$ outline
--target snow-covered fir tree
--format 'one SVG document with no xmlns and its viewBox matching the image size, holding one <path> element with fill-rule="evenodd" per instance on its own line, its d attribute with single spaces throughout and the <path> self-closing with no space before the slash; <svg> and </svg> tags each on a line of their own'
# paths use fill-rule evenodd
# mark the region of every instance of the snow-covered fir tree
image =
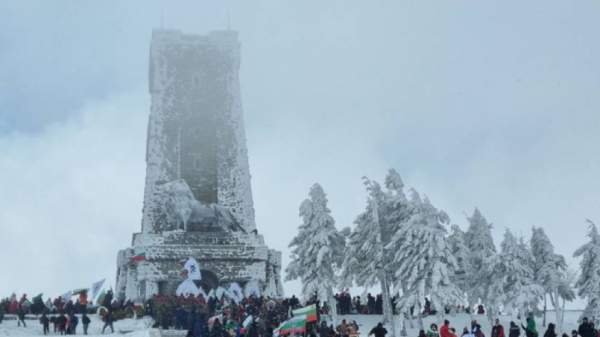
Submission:
<svg viewBox="0 0 600 337">
<path fill-rule="evenodd" d="M 304 200 L 301 204 L 299 213 L 302 220 L 297 236 L 293 238 L 289 246 L 292 250 L 290 263 L 286 269 L 286 280 L 301 279 L 303 296 L 309 298 L 316 294 L 321 301 L 325 301 L 334 307 L 333 290 L 338 285 L 337 273 L 343 261 L 345 245 L 345 237 L 336 229 L 334 220 L 328 207 L 327 195 L 319 184 L 314 184 L 310 190 L 308 199 Z"/>
<path fill-rule="evenodd" d="M 557 327 L 562 329 L 563 314 L 562 309 L 566 301 L 570 301 L 574 299 L 575 295 L 570 285 L 567 264 L 564 257 L 555 253 L 553 245 L 548 237 L 542 228 L 533 227 L 530 243 L 533 257 L 533 267 L 535 278 L 535 282 L 543 288 L 543 297 L 544 301 L 543 308 L 544 312 L 543 325 L 546 323 L 547 301 L 549 297 L 552 306 L 555 310 Z"/>
<path fill-rule="evenodd" d="M 574 253 L 574 257 L 581 257 L 580 268 L 580 274 L 576 282 L 579 296 L 586 299 L 587 304 L 582 316 L 591 319 L 595 319 L 599 324 L 600 316 L 600 235 L 595 224 L 588 220 L 590 227 L 588 235 L 589 241 Z"/>
<path fill-rule="evenodd" d="M 491 293 L 485 289 L 490 283 L 492 275 L 490 268 L 493 266 L 494 258 L 496 255 L 496 248 L 494 244 L 491 232 L 492 226 L 476 207 L 472 216 L 468 218 L 469 226 L 465 236 L 466 243 L 469 249 L 470 253 L 468 264 L 470 269 L 467 273 L 469 287 L 467 293 L 469 303 L 471 307 L 476 304 L 481 300 L 485 302 L 487 294 Z"/>
<path fill-rule="evenodd" d="M 413 190 L 411 197 L 412 213 L 406 224 L 400 227 L 392 238 L 392 243 L 400 242 L 400 245 L 394 247 L 393 262 L 397 269 L 394 275 L 394 282 L 405 287 L 406 291 L 403 292 L 398 302 L 398 307 L 408 314 L 412 306 L 420 314 L 424 308 L 424 303 L 426 296 L 430 299 L 432 307 L 443 311 L 446 305 L 456 305 L 463 302 L 462 291 L 451 281 L 457 267 L 455 258 L 446 239 L 447 230 L 446 229 L 449 219 L 446 213 L 435 208 L 426 197 L 422 200 L 417 192 Z M 423 327 L 422 318 L 419 314 L 419 323 L 422 330 Z"/>
<path fill-rule="evenodd" d="M 502 306 L 512 312 L 516 311 L 523 316 L 533 308 L 543 295 L 543 291 L 542 287 L 535 283 L 533 264 L 533 257 L 528 246 L 522 238 L 519 241 L 508 228 L 504 233 L 504 238 L 501 244 L 501 251 L 495 260 L 493 267 L 490 287 L 488 288 L 490 293 L 486 296 L 488 307 L 488 314 L 491 319 L 498 314 L 498 308 Z"/>
<path fill-rule="evenodd" d="M 404 184 L 399 174 L 394 169 L 390 169 L 385 179 L 385 190 L 383 194 L 383 199 L 380 205 L 380 221 L 384 222 L 391 232 L 397 231 L 408 219 L 412 211 L 410 204 L 404 192 Z"/>
<path fill-rule="evenodd" d="M 469 265 L 470 259 L 469 261 L 470 252 L 465 240 L 465 232 L 457 225 L 451 225 L 451 232 L 447 239 L 447 241 L 451 251 L 455 258 L 457 267 L 452 278 L 454 284 L 459 287 L 463 294 L 466 294 L 469 285 L 468 282 L 468 274 L 470 273 L 471 269 Z"/>
<path fill-rule="evenodd" d="M 363 178 L 368 194 L 368 198 L 365 211 L 358 215 L 355 221 L 355 226 L 349 237 L 347 251 L 342 270 L 343 285 L 349 286 L 354 284 L 363 287 L 371 287 L 378 284 L 382 290 L 384 316 L 383 323 L 392 323 L 392 314 L 390 290 L 393 269 L 391 255 L 386 248 L 389 243 L 399 224 L 394 221 L 385 221 L 397 217 L 389 212 L 393 208 L 401 208 L 398 204 L 397 207 L 388 206 L 386 203 L 392 195 L 394 200 L 400 202 L 403 194 L 401 180 L 396 179 L 386 180 L 386 184 L 395 192 L 384 192 L 378 182 Z"/>
</svg>

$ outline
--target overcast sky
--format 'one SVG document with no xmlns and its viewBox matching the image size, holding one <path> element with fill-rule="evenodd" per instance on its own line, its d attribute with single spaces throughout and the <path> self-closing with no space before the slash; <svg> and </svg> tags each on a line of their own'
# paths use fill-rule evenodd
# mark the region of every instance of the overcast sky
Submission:
<svg viewBox="0 0 600 337">
<path fill-rule="evenodd" d="M 388 168 L 395 167 L 408 185 L 429 196 L 434 204 L 450 213 L 453 222 L 466 229 L 466 216 L 477 206 L 493 224 L 497 245 L 506 227 L 529 237 L 531 225 L 544 227 L 559 252 L 567 256 L 574 269 L 577 265 L 571 254 L 585 239 L 587 217 L 600 223 L 600 46 L 598 42 L 600 1 L 584 1 L 292 1 L 272 0 L 208 1 L 197 0 L 149 1 L 15 1 L 0 1 L 0 257 L 4 266 L 0 278 L 0 298 L 13 291 L 56 295 L 106 277 L 114 284 L 117 250 L 130 246 L 132 233 L 140 230 L 143 185 L 146 122 L 149 113 L 148 52 L 152 29 L 162 26 L 199 34 L 228 26 L 239 31 L 242 45 L 241 83 L 258 228 L 269 245 L 283 251 L 285 264 L 288 260 L 288 244 L 300 221 L 297 208 L 313 182 L 320 182 L 329 196 L 330 206 L 339 227 L 349 226 L 366 203 L 361 176 L 382 180 Z M 287 294 L 298 292 L 298 283 L 286 283 Z"/>
</svg>

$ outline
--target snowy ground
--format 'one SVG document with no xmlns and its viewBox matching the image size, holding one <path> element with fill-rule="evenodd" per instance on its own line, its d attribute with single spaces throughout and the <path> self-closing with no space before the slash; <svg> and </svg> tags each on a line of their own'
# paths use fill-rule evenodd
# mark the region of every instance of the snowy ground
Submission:
<svg viewBox="0 0 600 337">
<path fill-rule="evenodd" d="M 150 329 L 153 320 L 144 318 L 139 320 L 127 319 L 118 321 L 114 323 L 115 333 L 114 335 L 118 335 L 130 337 L 158 337 L 158 335 Z M 38 336 L 43 335 L 41 324 L 36 320 L 26 320 L 27 328 L 17 327 L 17 320 L 4 320 L 0 325 L 0 337 L 7 336 L 16 336 L 21 337 Z M 91 322 L 87 336 L 101 336 L 101 331 L 104 323 L 95 315 L 90 315 Z M 78 324 L 77 331 L 77 335 L 83 335 L 82 325 Z M 112 335 L 108 327 L 105 336 Z M 52 323 L 50 326 L 51 331 L 50 335 L 55 335 L 52 331 Z"/>
<path fill-rule="evenodd" d="M 151 320 L 147 319 L 136 320 L 130 319 L 115 322 L 115 335 L 131 337 L 159 337 L 160 333 L 156 330 L 150 328 L 151 324 Z M 16 320 L 5 320 L 0 326 L 0 337 L 7 336 L 16 336 L 21 337 L 38 336 L 42 335 L 42 329 L 40 324 L 35 320 L 27 320 L 28 328 L 18 328 Z M 459 336 L 461 335 L 462 329 L 470 324 L 471 316 L 464 314 L 441 317 L 434 316 L 425 318 L 424 324 L 427 328 L 431 323 L 441 324 L 445 318 L 451 322 L 451 326 L 455 327 Z M 381 320 L 381 316 L 373 315 L 350 315 L 339 317 L 350 321 L 356 320 L 360 327 L 360 333 L 361 337 L 366 337 L 370 329 L 376 325 Z M 564 331 L 558 332 L 560 337 L 562 332 L 568 332 L 577 328 L 577 321 L 581 313 L 577 311 L 569 311 L 565 313 L 565 322 Z M 90 336 L 101 336 L 101 331 L 103 324 L 95 315 L 91 315 L 92 322 L 89 330 Z M 481 325 L 484 333 L 488 337 L 490 336 L 491 328 L 486 316 L 478 316 L 476 315 L 472 317 L 477 320 Z M 407 331 L 409 337 L 418 337 L 418 331 L 417 322 L 415 319 L 414 324 L 414 328 L 410 328 L 407 321 Z M 514 320 L 517 324 L 521 323 L 517 319 L 506 316 L 500 316 L 501 322 L 507 330 L 510 321 Z M 396 336 L 400 335 L 401 321 L 396 317 Z M 541 318 L 536 318 L 541 336 L 545 330 L 541 325 Z M 554 312 L 549 312 L 547 316 L 549 322 L 553 322 Z M 77 333 L 81 335 L 83 331 L 79 325 Z M 109 336 L 108 332 L 105 336 Z"/>
</svg>

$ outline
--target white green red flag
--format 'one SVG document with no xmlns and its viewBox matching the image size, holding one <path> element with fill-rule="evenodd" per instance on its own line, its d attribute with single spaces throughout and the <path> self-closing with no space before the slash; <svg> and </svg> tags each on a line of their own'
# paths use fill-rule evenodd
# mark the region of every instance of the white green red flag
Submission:
<svg viewBox="0 0 600 337">
<path fill-rule="evenodd" d="M 296 316 L 282 323 L 274 332 L 275 336 L 285 336 L 297 334 L 301 334 L 305 333 L 306 329 L 306 316 Z"/>
<path fill-rule="evenodd" d="M 293 316 L 296 317 L 305 316 L 305 318 L 306 322 L 310 323 L 317 322 L 317 311 L 316 304 L 314 304 L 298 309 L 292 311 Z"/>
</svg>

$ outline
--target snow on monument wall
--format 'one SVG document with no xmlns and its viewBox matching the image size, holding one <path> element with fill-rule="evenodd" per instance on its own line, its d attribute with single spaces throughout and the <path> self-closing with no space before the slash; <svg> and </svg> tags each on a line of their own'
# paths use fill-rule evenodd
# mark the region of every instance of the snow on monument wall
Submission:
<svg viewBox="0 0 600 337">
<path fill-rule="evenodd" d="M 281 254 L 266 247 L 262 236 L 257 233 L 254 212 L 239 83 L 240 45 L 236 31 L 213 31 L 207 35 L 190 35 L 171 30 L 158 30 L 153 32 L 150 54 L 149 89 L 151 96 L 151 111 L 149 116 L 146 160 L 147 166 L 141 233 L 134 234 L 133 247 L 120 252 L 118 258 L 117 295 L 133 299 L 147 298 L 157 293 L 170 293 L 179 282 L 180 260 L 193 257 L 200 261 L 205 289 L 234 282 L 242 285 L 258 282 L 266 293 L 276 296 L 282 295 L 280 278 Z M 132 263 L 131 256 L 145 254 L 145 261 Z"/>
<path fill-rule="evenodd" d="M 230 209 L 236 216 L 247 231 L 255 230 L 254 213 L 239 83 L 240 49 L 236 31 L 218 31 L 205 36 L 185 35 L 175 31 L 155 31 L 153 36 L 150 54 L 150 74 L 149 87 L 152 99 L 148 129 L 146 190 L 144 199 L 143 232 L 160 232 L 160 228 L 153 227 L 153 209 L 156 203 L 154 192 L 158 184 L 179 179 L 185 180 L 197 200 L 204 203 L 216 203 Z"/>
</svg>

